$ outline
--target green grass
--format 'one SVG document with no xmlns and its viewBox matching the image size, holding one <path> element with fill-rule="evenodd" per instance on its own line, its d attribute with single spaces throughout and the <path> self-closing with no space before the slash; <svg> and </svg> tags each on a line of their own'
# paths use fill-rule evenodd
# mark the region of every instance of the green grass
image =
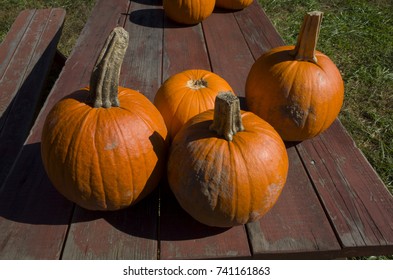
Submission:
<svg viewBox="0 0 393 280">
<path fill-rule="evenodd" d="M 42 8 L 57 7 L 61 7 L 65 9 L 67 13 L 62 35 L 59 44 L 59 49 L 64 55 L 68 56 L 70 53 L 87 19 L 96 0 L 46 0 L 0 0 L 0 42 L 2 42 L 15 19 L 20 12 L 25 9 Z"/>
<path fill-rule="evenodd" d="M 318 44 L 318 49 L 328 55 L 336 64 L 342 73 L 345 84 L 345 101 L 339 117 L 352 136 L 357 145 L 361 149 L 387 186 L 393 193 L 393 59 L 393 22 L 391 15 L 393 4 L 392 0 L 276 0 L 258 0 L 287 44 L 294 44 L 305 12 L 315 10 L 325 12 Z M 59 44 L 59 49 L 64 55 L 69 55 L 84 24 L 96 0 L 59 0 L 55 1 L 19 0 L 0 0 L 0 41 L 2 41 L 19 12 L 24 9 L 33 8 L 62 7 L 66 9 L 67 15 L 62 37 Z"/>
<path fill-rule="evenodd" d="M 339 118 L 350 133 L 357 145 L 366 156 L 371 164 L 377 171 L 391 192 L 393 192 L 393 67 L 393 21 L 392 16 L 393 4 L 391 0 L 300 0 L 258 0 L 287 44 L 295 44 L 303 17 L 306 12 L 316 10 L 324 12 L 324 16 L 317 48 L 330 57 L 341 71 L 345 85 L 345 100 Z"/>
<path fill-rule="evenodd" d="M 363 152 L 381 177 L 391 192 L 393 192 L 393 57 L 393 21 L 391 17 L 393 9 L 393 1 L 389 0 L 320 0 L 258 0 L 287 44 L 294 44 L 305 12 L 315 10 L 325 12 L 318 45 L 318 49 L 328 55 L 336 64 L 342 73 L 345 84 L 345 101 L 340 115 L 340 119 L 349 131 L 358 146 Z M 33 8 L 62 7 L 66 9 L 67 15 L 62 37 L 59 44 L 59 50 L 68 57 L 96 0 L 59 0 L 55 1 L 19 0 L 0 0 L 0 41 L 2 41 L 19 12 L 24 9 Z"/>
</svg>

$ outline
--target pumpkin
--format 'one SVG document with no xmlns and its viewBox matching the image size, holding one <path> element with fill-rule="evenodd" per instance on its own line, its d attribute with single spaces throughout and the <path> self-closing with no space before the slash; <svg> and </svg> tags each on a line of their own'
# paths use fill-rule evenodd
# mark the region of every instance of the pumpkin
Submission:
<svg viewBox="0 0 393 280">
<path fill-rule="evenodd" d="M 154 104 L 159 110 L 163 117 L 171 139 L 173 139 L 182 126 L 192 117 L 206 110 L 214 108 L 214 100 L 219 91 L 232 91 L 232 89 L 226 81 L 218 75 L 206 70 L 194 69 L 181 72 L 173 75 L 164 82 L 158 90 L 154 100 Z"/>
<path fill-rule="evenodd" d="M 91 75 L 90 86 L 76 91 L 66 97 L 55 104 L 46 117 L 42 133 L 41 153 L 44 168 L 54 186 L 62 195 L 84 208 L 92 210 L 115 210 L 127 207 L 139 201 L 153 190 L 157 185 L 161 176 L 165 173 L 167 144 L 165 140 L 167 132 L 164 122 L 159 112 L 149 100 L 140 93 L 131 89 L 118 87 L 120 68 L 128 42 L 128 34 L 122 27 L 117 27 L 111 32 L 99 57 Z"/>
<path fill-rule="evenodd" d="M 253 3 L 253 0 L 216 0 L 216 7 L 233 10 L 239 10 L 243 9 L 247 7 Z"/>
<path fill-rule="evenodd" d="M 342 107 L 344 95 L 344 84 L 339 70 L 329 57 L 316 50 L 316 46 L 322 18 L 322 12 L 311 12 L 306 14 L 296 46 L 283 46 L 274 48 L 261 56 L 252 66 L 246 81 L 246 104 L 250 110 L 270 123 L 286 141 L 302 141 L 316 136 L 326 130 L 337 117 Z"/>
<path fill-rule="evenodd" d="M 190 119 L 176 136 L 171 145 L 168 163 L 168 183 L 181 207 L 195 219 L 204 224 L 217 227 L 229 227 L 255 221 L 260 218 L 271 209 L 278 199 L 286 181 L 288 170 L 288 157 L 284 143 L 272 126 L 251 112 L 241 111 L 238 97 L 229 92 L 223 92 L 217 96 L 214 110 L 207 110 Z"/>
<path fill-rule="evenodd" d="M 214 9 L 215 4 L 215 0 L 163 0 L 163 6 L 165 13 L 169 18 L 178 23 L 190 25 L 196 24 L 201 22 L 211 15 Z"/>
</svg>

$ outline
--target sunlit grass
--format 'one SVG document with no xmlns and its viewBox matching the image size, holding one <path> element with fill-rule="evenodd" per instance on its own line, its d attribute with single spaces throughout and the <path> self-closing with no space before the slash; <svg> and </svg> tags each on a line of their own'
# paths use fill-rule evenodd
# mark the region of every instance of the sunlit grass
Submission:
<svg viewBox="0 0 393 280">
<path fill-rule="evenodd" d="M 3 40 L 15 19 L 22 10 L 27 9 L 57 7 L 61 7 L 65 9 L 67 13 L 62 35 L 58 47 L 63 54 L 67 56 L 69 55 L 88 17 L 95 2 L 95 0 L 52 0 L 54 1 L 46 0 L 0 0 L 0 42 Z"/>
<path fill-rule="evenodd" d="M 341 71 L 345 84 L 345 101 L 339 117 L 354 139 L 357 146 L 361 149 L 392 193 L 393 191 L 393 64 L 393 21 L 391 11 L 393 11 L 393 2 L 388 0 L 383 1 L 374 0 L 370 1 L 360 0 L 336 1 L 326 0 L 282 0 L 278 1 L 266 0 L 258 0 L 287 44 L 295 44 L 296 40 L 304 14 L 309 11 L 318 10 L 323 11 L 324 15 L 318 45 L 318 49 L 330 57 Z"/>
</svg>

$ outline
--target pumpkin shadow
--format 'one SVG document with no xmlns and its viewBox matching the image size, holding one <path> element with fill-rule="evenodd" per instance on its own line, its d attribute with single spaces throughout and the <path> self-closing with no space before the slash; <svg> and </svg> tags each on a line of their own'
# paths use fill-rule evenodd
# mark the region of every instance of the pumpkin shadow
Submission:
<svg viewBox="0 0 393 280">
<path fill-rule="evenodd" d="M 189 215 L 185 210 L 183 210 L 170 189 L 167 183 L 164 183 L 161 189 L 160 202 L 160 228 L 159 237 L 161 241 L 176 241 L 198 239 L 204 238 L 224 233 L 231 228 L 212 227 L 202 224 Z"/>
<path fill-rule="evenodd" d="M 176 28 L 186 28 L 194 26 L 199 24 L 190 25 L 178 23 L 174 21 L 167 17 L 163 9 L 157 8 L 150 8 L 146 9 L 142 9 L 133 11 L 129 14 L 129 21 L 134 24 L 146 27 L 163 29 L 163 28 L 167 29 Z"/>
<path fill-rule="evenodd" d="M 0 216 L 9 221 L 25 224 L 42 225 L 68 225 L 73 211 L 73 203 L 64 198 L 52 185 L 44 169 L 41 158 L 41 143 L 28 144 L 23 146 L 18 158 L 8 176 L 0 188 Z M 0 230 L 3 231 L 2 224 L 0 219 Z M 4 225 L 10 225 L 10 222 Z"/>
</svg>

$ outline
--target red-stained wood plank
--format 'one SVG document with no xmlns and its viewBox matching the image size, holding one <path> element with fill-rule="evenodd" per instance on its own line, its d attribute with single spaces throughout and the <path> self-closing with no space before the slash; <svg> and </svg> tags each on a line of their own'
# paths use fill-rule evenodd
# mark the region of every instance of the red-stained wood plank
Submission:
<svg viewBox="0 0 393 280">
<path fill-rule="evenodd" d="M 213 72 L 219 75 L 227 81 L 231 86 L 236 94 L 241 97 L 245 97 L 244 90 L 246 78 L 252 65 L 254 60 L 245 41 L 241 30 L 237 22 L 233 13 L 216 11 L 204 21 L 202 23 L 212 69 Z"/>
<path fill-rule="evenodd" d="M 161 190 L 160 211 L 160 259 L 195 259 L 230 258 L 242 258 L 250 256 L 250 252 L 246 232 L 244 226 L 240 226 L 227 229 L 216 228 L 206 226 L 196 221 L 183 210 L 177 202 L 168 185 L 163 183 Z M 163 67 L 163 80 L 172 75 L 188 69 L 203 69 L 211 71 L 210 64 L 201 24 L 192 26 L 178 25 L 165 17 Z"/>
<path fill-rule="evenodd" d="M 125 59 L 123 63 L 121 83 L 128 87 L 139 91 L 152 101 L 161 83 L 162 75 L 162 48 L 164 16 L 164 12 L 162 6 L 154 0 L 141 1 L 131 2 L 131 9 L 125 24 L 125 29 L 130 33 L 130 40 Z"/>
<path fill-rule="evenodd" d="M 55 190 L 48 180 L 43 168 L 40 153 L 40 143 L 42 127 L 47 114 L 56 102 L 73 91 L 88 84 L 91 69 L 105 40 L 104 34 L 108 34 L 124 17 L 120 15 L 126 11 L 130 1 L 123 0 L 107 1 L 98 1 L 92 12 L 93 16 L 89 19 L 78 40 L 77 45 L 67 61 L 60 76 L 48 97 L 12 170 L 9 176 L 0 189 L 0 258 L 25 259 L 57 259 L 61 256 L 61 252 L 72 214 L 73 204 L 67 201 Z"/>
<path fill-rule="evenodd" d="M 160 259 L 217 259 L 240 258 L 249 258 L 250 252 L 244 225 L 230 228 L 219 228 L 206 226 L 196 221 L 183 210 L 170 190 L 168 185 L 164 185 L 161 190 L 160 219 Z"/>
<path fill-rule="evenodd" d="M 294 147 L 290 145 L 288 152 L 290 160 L 289 176 L 282 196 L 276 206 L 261 221 L 247 225 L 247 229 L 254 258 L 282 258 L 287 257 L 300 258 L 310 255 L 322 257 L 332 257 L 332 252 L 337 252 L 340 248 L 336 238 L 308 176 Z M 241 96 L 244 91 L 245 82 L 250 69 L 255 60 L 264 52 L 283 43 L 279 35 L 258 3 L 254 2 L 251 6 L 241 11 L 234 12 L 233 15 L 218 13 L 204 24 L 205 33 L 220 34 L 215 37 L 211 35 L 206 35 L 209 53 L 219 54 L 218 58 L 212 61 L 212 67 L 226 73 L 222 75 L 231 79 L 231 83 L 242 89 Z M 234 65 L 230 67 L 231 57 L 239 57 L 238 61 L 234 60 Z M 233 43 L 226 43 L 224 49 L 220 45 L 220 41 Z M 216 30 L 208 25 L 216 24 Z M 229 26 L 228 31 L 222 26 Z"/>
<path fill-rule="evenodd" d="M 157 237 L 158 227 L 158 190 L 136 205 L 123 210 L 107 213 L 98 213 L 82 209 L 76 206 L 66 243 L 64 248 L 63 259 L 157 259 L 158 245 Z M 147 1 L 131 2 L 129 9 L 123 12 L 126 16 L 123 21 L 125 29 L 129 32 L 130 41 L 121 70 L 120 85 L 138 90 L 149 98 L 153 98 L 161 82 L 162 41 L 163 13 L 162 8 L 153 1 Z"/>
<path fill-rule="evenodd" d="M 289 162 L 289 172 L 286 184 L 283 191 L 276 204 L 261 220 L 247 225 L 251 245 L 254 258 L 260 258 L 271 259 L 276 258 L 280 259 L 287 258 L 335 258 L 341 248 L 338 242 L 321 205 L 294 146 L 287 147 Z"/>
<path fill-rule="evenodd" d="M 61 9 L 43 9 L 41 10 L 26 10 L 21 12 L 18 16 L 0 47 L 0 61 L 2 62 L 0 66 L 0 153 L 1 157 L 0 168 L 0 182 L 4 181 L 22 147 L 24 142 L 33 123 L 36 111 L 41 99 L 45 82 L 53 61 L 65 17 L 65 10 Z"/>
<path fill-rule="evenodd" d="M 284 43 L 281 37 L 276 30 L 270 20 L 267 16 L 265 12 L 261 7 L 259 3 L 255 0 L 249 7 L 240 11 L 235 12 L 234 14 L 239 25 L 246 40 L 248 46 L 255 60 L 259 58 L 263 53 L 275 47 L 283 45 Z"/>
<path fill-rule="evenodd" d="M 164 81 L 173 75 L 186 70 L 193 69 L 202 69 L 211 71 L 210 62 L 208 57 L 201 24 L 191 26 L 183 25 L 178 25 L 165 16 L 164 29 L 163 63 L 163 74 L 162 81 Z"/>
<path fill-rule="evenodd" d="M 72 225 L 68 234 L 66 244 L 62 255 L 62 259 L 104 259 L 108 260 L 125 259 L 142 259 L 144 260 L 157 259 L 157 241 L 158 191 L 156 191 L 134 206 L 119 211 L 107 212 L 90 211 L 77 207 L 73 216 Z"/>
<path fill-rule="evenodd" d="M 329 216 L 332 224 L 343 247 L 343 255 L 370 255 L 393 254 L 393 197 L 344 128 L 339 120 L 336 120 L 328 130 L 319 136 L 311 140 L 306 141 L 296 146 L 312 179 Z"/>
</svg>

